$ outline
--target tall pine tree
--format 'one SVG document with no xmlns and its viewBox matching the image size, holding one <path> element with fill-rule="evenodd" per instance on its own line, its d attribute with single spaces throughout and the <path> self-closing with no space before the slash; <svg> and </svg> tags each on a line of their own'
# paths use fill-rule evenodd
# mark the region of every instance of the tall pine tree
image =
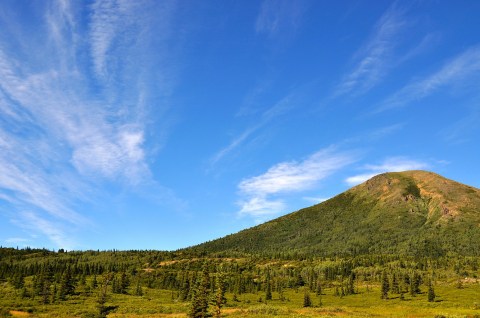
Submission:
<svg viewBox="0 0 480 318">
<path fill-rule="evenodd" d="M 382 273 L 382 277 L 381 294 L 381 299 L 388 299 L 388 294 L 390 287 L 388 279 L 388 277 L 385 270 Z"/>
<path fill-rule="evenodd" d="M 216 318 L 220 318 L 221 316 L 221 309 L 226 302 L 227 300 L 225 296 L 226 291 L 226 287 L 224 278 L 223 274 L 219 273 L 216 278 L 216 284 L 215 288 L 216 290 L 214 300 L 214 317 Z"/>
<path fill-rule="evenodd" d="M 208 312 L 209 299 L 210 289 L 210 279 L 207 265 L 205 264 L 203 268 L 202 273 L 199 278 L 196 287 L 194 291 L 190 310 L 187 317 L 194 318 L 201 318 L 210 317 L 210 314 Z"/>
</svg>

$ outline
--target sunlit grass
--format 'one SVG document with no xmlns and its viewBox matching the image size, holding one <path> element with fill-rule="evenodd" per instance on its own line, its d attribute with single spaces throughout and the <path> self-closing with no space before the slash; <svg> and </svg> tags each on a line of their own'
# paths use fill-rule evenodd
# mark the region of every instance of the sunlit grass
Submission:
<svg viewBox="0 0 480 318">
<path fill-rule="evenodd" d="M 284 300 L 280 300 L 280 295 L 274 291 L 272 301 L 265 302 L 265 292 L 237 295 L 237 301 L 233 301 L 233 294 L 227 294 L 227 304 L 223 310 L 223 316 L 230 317 L 349 317 L 480 317 L 480 285 L 476 283 L 466 284 L 460 290 L 453 285 L 439 284 L 434 287 L 437 295 L 435 302 L 427 302 L 426 287 L 422 286 L 424 293 L 414 296 L 406 293 L 403 300 L 397 295 L 390 295 L 389 300 L 381 300 L 379 286 L 357 286 L 356 294 L 342 297 L 334 296 L 334 289 L 326 288 L 321 298 L 322 305 L 320 305 L 320 297 L 311 292 L 312 300 L 314 307 L 303 308 L 303 301 L 304 293 L 303 289 L 289 289 L 284 291 Z M 176 292 L 144 288 L 144 296 L 139 296 L 111 294 L 107 305 L 114 308 L 108 317 L 125 318 L 140 317 L 144 318 L 171 317 L 186 317 L 190 303 L 178 301 Z M 78 295 L 70 297 L 67 301 L 44 305 L 40 303 L 40 299 L 21 298 L 19 292 L 12 289 L 6 284 L 2 284 L 1 289 L 0 308 L 10 308 L 13 317 L 94 317 L 96 306 L 94 295 Z"/>
</svg>

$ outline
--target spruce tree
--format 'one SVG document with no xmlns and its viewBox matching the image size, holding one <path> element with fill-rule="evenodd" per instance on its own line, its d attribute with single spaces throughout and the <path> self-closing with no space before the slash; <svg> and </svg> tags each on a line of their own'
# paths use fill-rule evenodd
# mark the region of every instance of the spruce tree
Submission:
<svg viewBox="0 0 480 318">
<path fill-rule="evenodd" d="M 216 291 L 214 301 L 215 310 L 214 311 L 214 317 L 219 318 L 221 317 L 221 309 L 226 302 L 227 300 L 225 296 L 226 290 L 226 288 L 224 278 L 222 274 L 218 274 L 216 280 L 216 285 L 215 287 Z"/>
<path fill-rule="evenodd" d="M 75 283 L 70 267 L 67 267 L 64 272 L 61 278 L 60 285 L 60 287 L 58 291 L 58 296 L 60 300 L 65 300 L 67 295 L 73 295 L 75 290 Z"/>
<path fill-rule="evenodd" d="M 386 271 L 383 271 L 382 276 L 381 294 L 381 299 L 388 299 L 388 293 L 390 288 L 387 273 L 386 275 Z"/>
<path fill-rule="evenodd" d="M 420 275 L 417 273 L 415 271 L 410 279 L 411 285 L 410 289 L 411 287 L 410 293 L 411 291 L 412 296 L 414 296 L 417 294 L 421 293 L 420 286 L 422 280 Z"/>
<path fill-rule="evenodd" d="M 208 268 L 205 264 L 201 275 L 198 280 L 195 290 L 194 290 L 192 302 L 190 310 L 187 317 L 194 318 L 201 318 L 210 317 L 208 312 L 208 308 L 209 302 L 208 302 L 210 290 L 210 280 L 209 275 Z"/>
<path fill-rule="evenodd" d="M 310 298 L 310 294 L 307 289 L 304 294 L 303 308 L 304 307 L 311 307 L 312 305 L 311 296 Z"/>
<path fill-rule="evenodd" d="M 399 284 L 396 273 L 394 272 L 392 275 L 392 289 L 391 287 L 392 293 L 396 294 L 400 293 Z"/>
<path fill-rule="evenodd" d="M 431 280 L 429 281 L 428 290 L 428 302 L 434 302 L 436 296 L 434 290 Z"/>
<path fill-rule="evenodd" d="M 181 301 L 185 301 L 187 300 L 189 295 L 190 295 L 190 281 L 188 275 L 188 273 L 186 273 L 180 292 L 180 299 Z"/>
<path fill-rule="evenodd" d="M 98 317 L 102 318 L 106 317 L 108 313 L 108 309 L 105 305 L 106 302 L 108 298 L 108 287 L 114 278 L 114 275 L 111 273 L 107 273 L 104 277 L 99 289 L 99 291 L 97 297 L 97 301 Z"/>
<path fill-rule="evenodd" d="M 11 281 L 11 283 L 15 289 L 21 289 L 24 287 L 25 283 L 23 275 L 20 273 L 15 273 L 12 278 Z"/>
<path fill-rule="evenodd" d="M 130 284 L 127 274 L 124 272 L 122 272 L 120 278 L 118 290 L 120 292 L 118 293 L 125 294 L 127 293 L 127 289 Z"/>
<path fill-rule="evenodd" d="M 351 273 L 349 277 L 349 279 L 347 283 L 346 290 L 346 294 L 349 295 L 353 295 L 355 292 L 354 283 L 355 277 L 353 273 Z"/>
<path fill-rule="evenodd" d="M 97 277 L 98 276 L 94 275 L 90 283 L 90 285 L 92 289 L 96 289 L 98 286 Z"/>
<path fill-rule="evenodd" d="M 320 296 L 322 293 L 322 283 L 320 278 L 317 278 L 316 287 L 316 294 Z"/>
<path fill-rule="evenodd" d="M 267 270 L 266 281 L 266 294 L 265 299 L 266 301 L 271 300 L 272 300 L 272 291 L 270 279 L 270 272 L 271 271 Z"/>
<path fill-rule="evenodd" d="M 137 282 L 135 290 L 135 295 L 138 296 L 143 296 L 143 290 L 141 285 L 140 278 L 137 281 Z"/>
</svg>

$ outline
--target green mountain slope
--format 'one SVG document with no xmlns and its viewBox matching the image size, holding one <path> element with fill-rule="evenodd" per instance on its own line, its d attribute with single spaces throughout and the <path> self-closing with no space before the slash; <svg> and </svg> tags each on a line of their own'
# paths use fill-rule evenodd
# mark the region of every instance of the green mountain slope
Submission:
<svg viewBox="0 0 480 318">
<path fill-rule="evenodd" d="M 201 253 L 246 253 L 289 254 L 295 253 L 323 255 L 351 255 L 389 253 L 420 256 L 463 255 L 480 255 L 480 190 L 442 177 L 434 173 L 423 171 L 409 171 L 405 172 L 381 174 L 349 190 L 315 206 L 309 207 L 237 233 L 192 247 L 186 250 Z"/>
</svg>

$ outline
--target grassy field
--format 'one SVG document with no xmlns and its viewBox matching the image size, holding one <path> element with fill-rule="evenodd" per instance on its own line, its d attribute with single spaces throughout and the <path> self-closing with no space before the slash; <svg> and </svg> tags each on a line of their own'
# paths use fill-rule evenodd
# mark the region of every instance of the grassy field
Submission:
<svg viewBox="0 0 480 318">
<path fill-rule="evenodd" d="M 272 301 L 264 302 L 265 294 L 241 294 L 234 302 L 232 294 L 227 294 L 228 301 L 222 312 L 222 316 L 229 317 L 370 317 L 480 317 L 480 284 L 476 282 L 464 283 L 462 288 L 456 288 L 455 283 L 449 284 L 439 284 L 435 286 L 435 292 L 437 296 L 434 302 L 427 302 L 426 287 L 422 286 L 423 293 L 413 297 L 406 293 L 403 301 L 399 295 L 390 295 L 388 300 L 381 300 L 379 286 L 357 286 L 356 294 L 343 297 L 334 296 L 334 289 L 326 288 L 321 298 L 314 294 L 310 294 L 314 307 L 303 308 L 304 292 L 302 288 L 295 290 L 290 289 L 284 291 L 284 301 L 280 300 L 279 294 L 274 292 Z M 72 296 L 66 301 L 45 305 L 41 304 L 39 299 L 21 298 L 19 292 L 5 284 L 1 286 L 0 303 L 0 316 L 29 317 L 93 317 L 96 310 L 95 296 Z M 124 318 L 137 317 L 185 317 L 190 303 L 177 301 L 177 295 L 170 291 L 144 288 L 144 296 L 138 296 L 111 294 L 107 304 L 112 309 L 108 317 Z"/>
</svg>

